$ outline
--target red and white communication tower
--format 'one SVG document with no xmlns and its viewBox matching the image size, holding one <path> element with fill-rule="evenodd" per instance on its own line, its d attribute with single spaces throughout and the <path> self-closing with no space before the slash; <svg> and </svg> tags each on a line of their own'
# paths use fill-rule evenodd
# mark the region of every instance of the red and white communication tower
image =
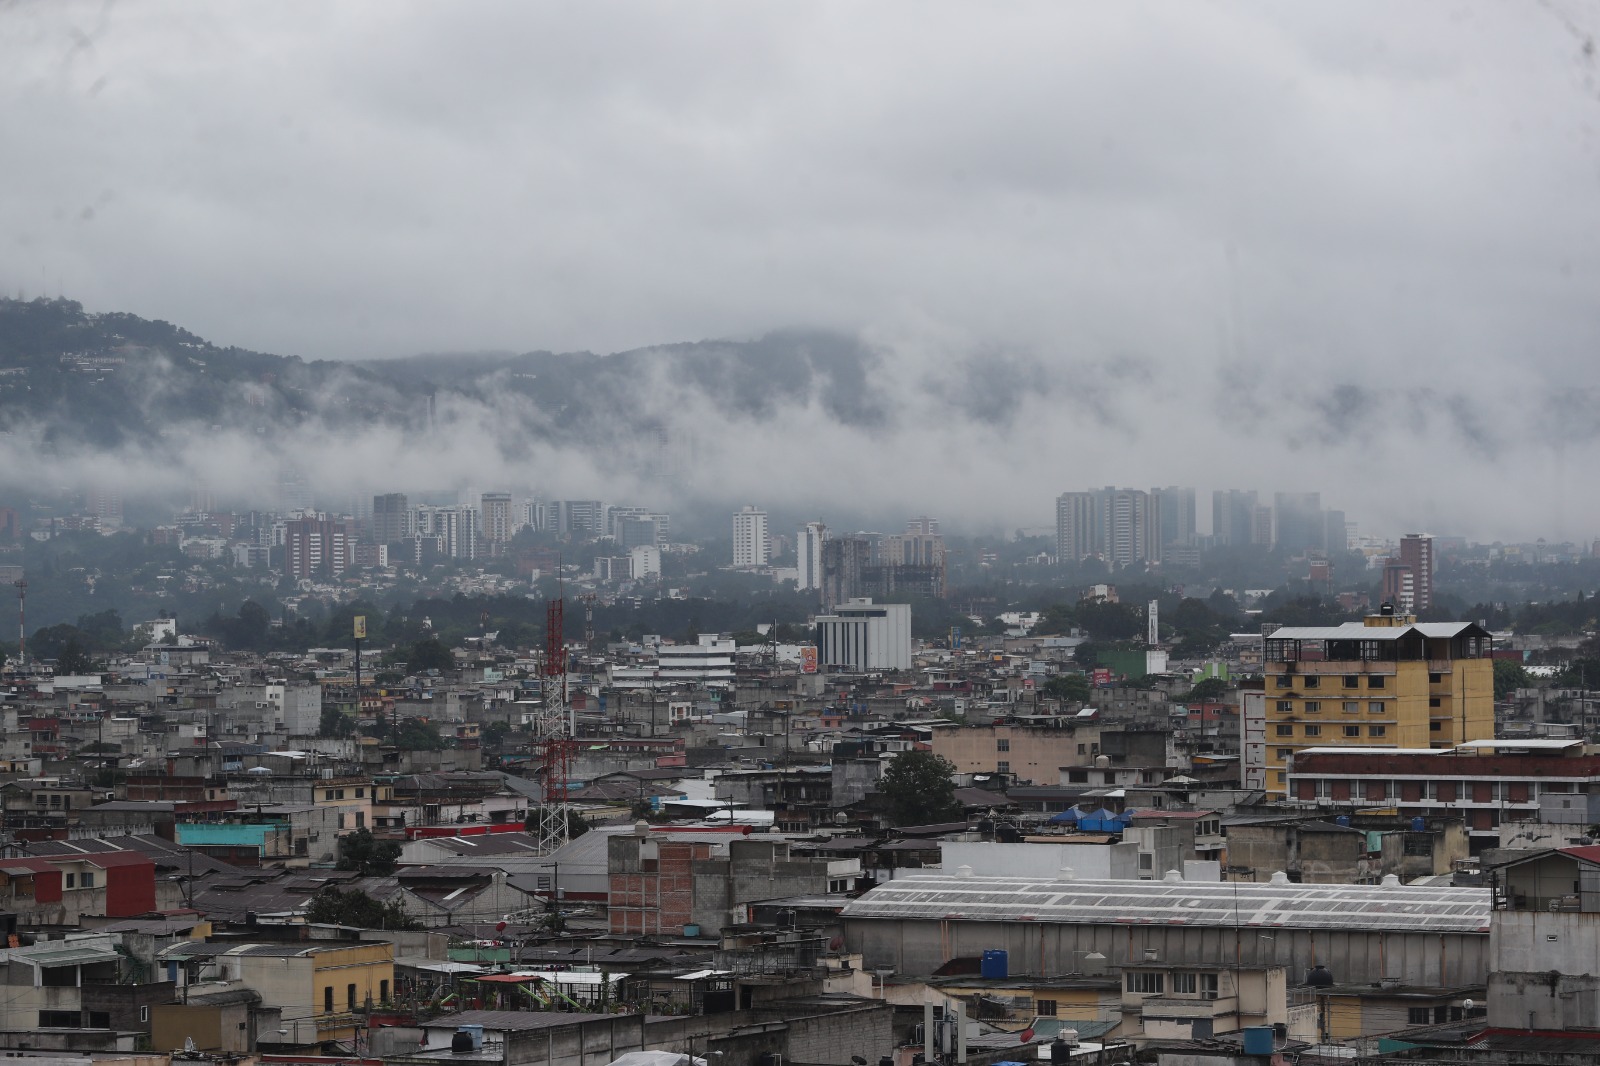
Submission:
<svg viewBox="0 0 1600 1066">
<path fill-rule="evenodd" d="M 571 778 L 575 731 L 566 685 L 567 666 L 564 639 L 563 600 L 558 597 L 547 605 L 547 643 L 543 669 L 542 700 L 535 726 L 535 742 L 540 755 L 544 778 L 543 802 L 535 819 L 540 850 L 547 855 L 568 842 L 568 791 Z"/>
</svg>

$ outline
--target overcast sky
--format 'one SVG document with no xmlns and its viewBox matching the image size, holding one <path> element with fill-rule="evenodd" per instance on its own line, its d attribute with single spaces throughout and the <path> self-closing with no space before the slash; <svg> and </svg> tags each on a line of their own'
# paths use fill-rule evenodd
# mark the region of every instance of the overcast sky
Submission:
<svg viewBox="0 0 1600 1066">
<path fill-rule="evenodd" d="M 986 351 L 1038 368 L 1060 396 L 1088 366 L 1110 398 L 1089 436 L 1051 426 L 1051 404 L 1003 435 L 960 442 L 1084 459 L 1066 473 L 1023 463 L 1031 494 L 1013 524 L 1045 525 L 1055 492 L 1116 481 L 1316 489 L 1382 527 L 1583 538 L 1600 534 L 1600 510 L 1576 484 L 1595 461 L 1600 342 L 1600 17 L 1589 3 L 805 3 L 75 3 L 20 0 L 0 7 L 0 118 L 6 164 L 0 200 L 0 289 L 170 320 L 221 344 L 327 359 L 486 349 L 616 349 L 801 326 L 848 330 L 893 354 L 884 366 L 911 381 Z"/>
</svg>

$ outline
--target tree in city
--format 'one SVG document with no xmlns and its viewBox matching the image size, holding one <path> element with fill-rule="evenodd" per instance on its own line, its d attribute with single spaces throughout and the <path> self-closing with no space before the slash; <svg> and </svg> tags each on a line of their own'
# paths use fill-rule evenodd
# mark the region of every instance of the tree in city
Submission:
<svg viewBox="0 0 1600 1066">
<path fill-rule="evenodd" d="M 380 902 L 358 889 L 342 890 L 330 885 L 324 888 L 313 897 L 306 911 L 306 921 L 314 923 L 344 925 L 362 928 L 393 930 L 413 930 L 421 928 L 420 924 L 408 915 L 398 901 Z"/>
<path fill-rule="evenodd" d="M 1223 700 L 1229 691 L 1229 684 L 1226 680 L 1216 677 L 1207 677 L 1196 683 L 1184 699 L 1190 702 L 1219 702 Z"/>
<path fill-rule="evenodd" d="M 510 725 L 502 720 L 489 723 L 482 728 L 480 736 L 483 744 L 490 747 L 500 747 L 511 730 Z"/>
<path fill-rule="evenodd" d="M 412 643 L 406 658 L 407 666 L 413 674 L 431 670 L 446 672 L 453 670 L 455 666 L 454 657 L 449 647 L 435 637 L 428 637 Z"/>
<path fill-rule="evenodd" d="M 319 736 L 331 738 L 340 738 L 352 736 L 356 730 L 355 723 L 338 706 L 323 706 L 319 726 Z"/>
<path fill-rule="evenodd" d="M 392 739 L 398 748 L 407 750 L 424 751 L 441 751 L 447 746 L 433 724 L 416 719 L 407 719 L 400 723 L 397 736 Z"/>
<path fill-rule="evenodd" d="M 1493 661 L 1494 697 L 1497 701 L 1510 698 L 1517 689 L 1532 687 L 1534 683 L 1532 676 L 1522 664 L 1509 660 L 1498 659 Z"/>
<path fill-rule="evenodd" d="M 1040 690 L 1048 698 L 1075 703 L 1086 703 L 1091 697 L 1092 688 L 1087 677 L 1080 673 L 1064 673 L 1048 678 Z"/>
<path fill-rule="evenodd" d="M 57 656 L 55 670 L 58 675 L 77 675 L 89 673 L 92 669 L 92 664 L 86 652 L 75 638 L 70 638 Z"/>
<path fill-rule="evenodd" d="M 891 815 L 898 825 L 925 825 L 956 820 L 962 816 L 962 806 L 955 796 L 954 765 L 941 756 L 922 751 L 907 751 L 896 755 L 884 772 L 877 790 L 889 800 Z"/>
<path fill-rule="evenodd" d="M 349 833 L 340 839 L 338 869 L 358 872 L 364 876 L 387 876 L 393 873 L 403 847 L 399 842 L 375 837 L 369 829 L 362 828 Z"/>
</svg>

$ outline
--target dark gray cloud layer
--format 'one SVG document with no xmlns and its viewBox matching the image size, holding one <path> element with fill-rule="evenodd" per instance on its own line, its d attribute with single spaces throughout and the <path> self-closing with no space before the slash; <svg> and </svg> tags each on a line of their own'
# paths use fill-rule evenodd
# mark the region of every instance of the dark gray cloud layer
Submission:
<svg viewBox="0 0 1600 1066">
<path fill-rule="evenodd" d="M 1589 5 L 1518 4 L 861 5 L 260 3 L 255 5 L 14 3 L 0 10 L 0 105 L 10 166 L 0 204 L 0 287 L 173 320 L 217 342 L 314 357 L 369 358 L 451 349 L 616 349 L 798 326 L 858 336 L 872 360 L 809 363 L 826 386 L 809 397 L 696 425 L 707 480 L 757 498 L 788 491 L 875 493 L 888 504 L 1010 525 L 1043 525 L 1056 491 L 1104 482 L 1318 488 L 1375 529 L 1427 526 L 1485 537 L 1600 534 L 1600 509 L 1577 478 L 1597 457 L 1591 392 L 1600 342 L 1600 102 Z M 639 418 L 701 413 L 668 379 L 650 394 L 678 407 Z M 352 454 L 378 456 L 394 441 L 359 440 Z M 518 485 L 548 481 L 537 469 L 515 471 Z"/>
</svg>

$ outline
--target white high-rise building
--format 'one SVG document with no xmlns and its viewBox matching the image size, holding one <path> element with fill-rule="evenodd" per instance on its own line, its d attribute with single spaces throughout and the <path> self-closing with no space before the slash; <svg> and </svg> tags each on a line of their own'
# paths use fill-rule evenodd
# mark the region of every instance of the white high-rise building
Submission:
<svg viewBox="0 0 1600 1066">
<path fill-rule="evenodd" d="M 768 565 L 770 555 L 767 522 L 767 514 L 752 505 L 744 508 L 733 516 L 733 566 L 738 567 L 759 567 Z"/>
<path fill-rule="evenodd" d="M 821 589 L 822 584 L 822 558 L 823 544 L 828 538 L 827 527 L 819 521 L 809 523 L 798 532 L 796 538 L 797 560 L 797 590 L 802 591 Z"/>
</svg>

